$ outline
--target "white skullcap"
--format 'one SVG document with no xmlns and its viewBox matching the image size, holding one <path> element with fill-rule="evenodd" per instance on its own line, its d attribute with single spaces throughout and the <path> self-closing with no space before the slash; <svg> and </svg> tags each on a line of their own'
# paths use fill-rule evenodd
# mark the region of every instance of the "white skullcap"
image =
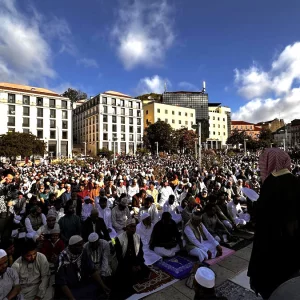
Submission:
<svg viewBox="0 0 300 300">
<path fill-rule="evenodd" d="M 0 259 L 6 256 L 7 256 L 7 254 L 5 250 L 1 249 L 0 250 Z"/>
<path fill-rule="evenodd" d="M 141 219 L 142 221 L 151 216 L 150 215 L 150 214 L 146 212 L 147 213 L 143 213 L 141 216 Z"/>
<path fill-rule="evenodd" d="M 51 209 L 48 211 L 47 218 L 47 219 L 50 218 L 55 218 L 56 220 L 56 215 L 54 211 Z"/>
<path fill-rule="evenodd" d="M 72 236 L 69 240 L 69 245 L 71 245 L 71 246 L 76 244 L 82 241 L 82 237 L 78 235 L 76 235 Z"/>
<path fill-rule="evenodd" d="M 32 194 L 30 193 L 27 194 L 28 199 L 31 199 L 32 198 Z"/>
<path fill-rule="evenodd" d="M 91 242 L 95 242 L 99 239 L 99 235 L 96 233 L 95 232 L 91 233 L 88 237 L 88 241 Z"/>
<path fill-rule="evenodd" d="M 127 219 L 126 222 L 125 227 L 130 226 L 132 224 L 134 224 L 135 226 L 136 222 L 135 218 L 129 218 L 131 219 Z"/>
<path fill-rule="evenodd" d="M 197 283 L 203 287 L 208 288 L 213 288 L 215 285 L 215 274 L 213 271 L 206 267 L 199 267 L 195 275 L 195 279 Z"/>
<path fill-rule="evenodd" d="M 60 234 L 60 228 L 52 228 L 54 229 L 50 230 L 50 234 Z"/>
</svg>

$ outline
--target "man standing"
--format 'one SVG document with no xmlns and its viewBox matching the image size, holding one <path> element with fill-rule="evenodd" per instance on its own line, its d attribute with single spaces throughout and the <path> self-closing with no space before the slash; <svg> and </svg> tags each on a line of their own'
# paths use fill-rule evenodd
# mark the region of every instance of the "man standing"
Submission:
<svg viewBox="0 0 300 300">
<path fill-rule="evenodd" d="M 19 277 L 15 269 L 11 268 L 8 267 L 8 257 L 6 252 L 2 249 L 0 249 L 0 299 L 6 300 L 15 299 L 21 299 L 17 296 L 20 294 L 21 288 L 19 281 Z"/>
</svg>

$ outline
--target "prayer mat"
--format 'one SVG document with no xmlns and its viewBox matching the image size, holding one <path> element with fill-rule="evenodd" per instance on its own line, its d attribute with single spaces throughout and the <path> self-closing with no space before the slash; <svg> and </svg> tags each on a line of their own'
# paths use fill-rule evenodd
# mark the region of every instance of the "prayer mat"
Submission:
<svg viewBox="0 0 300 300">
<path fill-rule="evenodd" d="M 231 249 L 237 251 L 245 247 L 246 247 L 252 243 L 252 240 L 243 239 L 239 238 L 237 241 L 225 243 L 224 244 L 226 247 Z"/>
<path fill-rule="evenodd" d="M 229 280 L 226 281 L 216 288 L 216 292 L 217 296 L 222 296 L 226 297 L 230 300 L 262 300 L 262 298 L 257 296 L 252 292 L 234 283 Z"/>
<path fill-rule="evenodd" d="M 151 292 L 164 285 L 174 280 L 174 278 L 165 272 L 157 268 L 151 267 L 150 268 L 151 271 L 149 277 L 150 278 L 142 280 L 133 286 L 134 290 L 139 294 L 143 293 L 147 293 Z"/>
<path fill-rule="evenodd" d="M 232 235 L 236 237 L 248 240 L 252 240 L 254 237 L 254 233 L 246 230 L 240 229 L 236 229 L 238 230 L 233 231 Z"/>
<path fill-rule="evenodd" d="M 212 265 L 216 264 L 234 253 L 235 253 L 235 251 L 231 249 L 226 248 L 222 246 L 223 252 L 222 251 L 222 256 L 217 257 L 213 259 L 207 260 L 204 262 L 211 266 Z"/>
<path fill-rule="evenodd" d="M 172 276 L 177 279 L 183 279 L 189 276 L 190 272 L 192 269 L 196 261 L 198 261 L 198 258 L 190 256 L 186 257 L 185 257 L 177 255 L 174 257 L 165 259 L 156 263 L 155 265 L 162 270 L 166 272 Z"/>
</svg>

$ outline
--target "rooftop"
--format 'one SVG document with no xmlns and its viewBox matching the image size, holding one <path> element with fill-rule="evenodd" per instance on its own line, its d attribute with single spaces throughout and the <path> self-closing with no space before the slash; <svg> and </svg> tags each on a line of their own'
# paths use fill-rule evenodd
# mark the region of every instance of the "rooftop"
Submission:
<svg viewBox="0 0 300 300">
<path fill-rule="evenodd" d="M 53 91 L 43 88 L 36 87 L 24 85 L 9 83 L 4 82 L 0 82 L 0 89 L 7 90 L 15 91 L 18 92 L 29 93 L 45 95 L 53 96 L 57 97 L 61 97 L 62 96 Z"/>
<path fill-rule="evenodd" d="M 197 92 L 189 91 L 177 91 L 173 92 L 164 92 L 164 94 L 206 94 L 205 92 L 201 91 Z"/>
<path fill-rule="evenodd" d="M 126 98 L 134 98 L 126 94 L 124 94 L 116 91 L 108 90 L 110 91 L 106 91 L 102 94 L 107 94 L 107 95 L 119 97 Z"/>
<path fill-rule="evenodd" d="M 221 105 L 221 103 L 208 103 L 208 106 L 211 107 L 216 107 Z"/>
<path fill-rule="evenodd" d="M 256 125 L 253 123 L 251 123 L 243 121 L 231 121 L 231 125 Z"/>
<path fill-rule="evenodd" d="M 277 120 L 278 121 L 283 121 L 283 119 L 281 119 L 275 118 L 275 119 L 263 122 L 256 123 L 258 124 L 256 125 L 260 125 L 269 124 Z"/>
</svg>

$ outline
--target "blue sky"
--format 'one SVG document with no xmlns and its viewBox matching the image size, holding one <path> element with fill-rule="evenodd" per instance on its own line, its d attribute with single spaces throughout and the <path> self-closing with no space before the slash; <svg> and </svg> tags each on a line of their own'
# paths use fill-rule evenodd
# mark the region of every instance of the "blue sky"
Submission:
<svg viewBox="0 0 300 300">
<path fill-rule="evenodd" d="M 233 118 L 256 122 L 278 117 L 283 118 L 287 121 L 300 117 L 300 2 L 296 0 L 283 1 L 279 0 L 205 0 L 76 0 L 0 0 L 0 80 L 46 87 L 62 92 L 69 87 L 79 88 L 91 95 L 95 95 L 106 90 L 115 90 L 135 96 L 147 92 L 162 92 L 165 81 L 169 90 L 200 90 L 205 79 L 210 102 L 220 102 L 232 108 Z"/>
</svg>

